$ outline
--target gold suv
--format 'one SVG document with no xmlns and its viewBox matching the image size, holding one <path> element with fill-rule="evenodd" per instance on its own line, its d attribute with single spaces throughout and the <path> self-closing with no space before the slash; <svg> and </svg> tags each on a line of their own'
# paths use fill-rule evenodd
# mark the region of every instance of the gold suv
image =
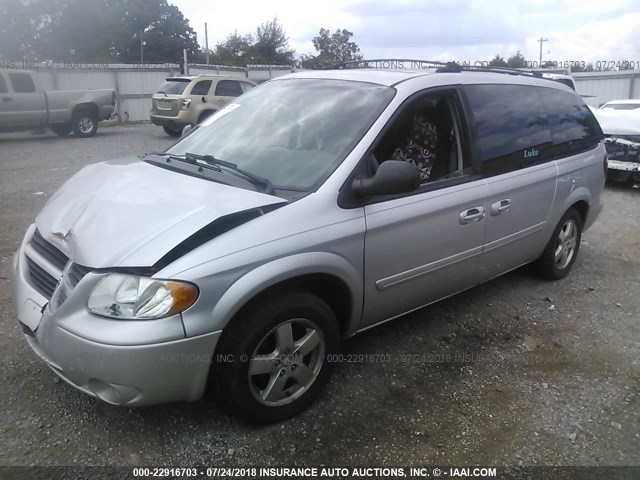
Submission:
<svg viewBox="0 0 640 480">
<path fill-rule="evenodd" d="M 164 131 L 171 136 L 179 136 L 183 128 L 187 125 L 196 125 L 236 98 L 257 85 L 251 81 L 227 76 L 215 75 L 198 75 L 196 76 L 179 76 L 167 78 L 153 97 L 150 118 L 153 124 L 163 127 Z"/>
</svg>

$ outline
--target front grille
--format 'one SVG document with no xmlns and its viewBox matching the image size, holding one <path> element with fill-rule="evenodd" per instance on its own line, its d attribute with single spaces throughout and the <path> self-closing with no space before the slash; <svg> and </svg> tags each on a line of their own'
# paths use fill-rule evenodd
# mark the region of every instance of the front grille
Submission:
<svg viewBox="0 0 640 480">
<path fill-rule="evenodd" d="M 48 299 L 50 299 L 58 282 L 58 280 L 52 276 L 37 264 L 30 258 L 26 256 L 28 270 L 32 286 Z"/>
<path fill-rule="evenodd" d="M 73 263 L 67 272 L 67 277 L 72 287 L 76 286 L 84 276 L 92 270 L 91 268 L 85 267 L 75 263 Z"/>
<path fill-rule="evenodd" d="M 57 248 L 44 239 L 37 228 L 31 241 L 31 244 L 34 249 L 47 260 L 52 263 L 55 267 L 62 271 L 68 261 L 68 257 Z"/>
</svg>

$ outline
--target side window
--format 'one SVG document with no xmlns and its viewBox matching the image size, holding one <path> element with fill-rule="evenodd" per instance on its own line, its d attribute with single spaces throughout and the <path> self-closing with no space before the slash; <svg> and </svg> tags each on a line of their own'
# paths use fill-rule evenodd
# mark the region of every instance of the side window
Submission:
<svg viewBox="0 0 640 480">
<path fill-rule="evenodd" d="M 547 112 L 553 144 L 553 156 L 560 156 L 575 153 L 593 148 L 603 137 L 602 131 L 595 117 L 580 97 L 572 93 L 563 90 L 545 87 L 540 87 L 539 92 L 543 104 Z"/>
<path fill-rule="evenodd" d="M 241 82 L 241 85 L 243 93 L 245 93 L 255 87 L 255 85 L 245 82 Z"/>
<path fill-rule="evenodd" d="M 212 82 L 211 80 L 205 80 L 197 82 L 191 90 L 191 95 L 198 96 L 204 96 L 208 95 Z"/>
<path fill-rule="evenodd" d="M 0 75 L 0 93 L 8 93 L 8 90 L 7 85 L 5 81 L 4 77 L 1 72 Z"/>
<path fill-rule="evenodd" d="M 243 92 L 239 82 L 234 80 L 220 80 L 216 87 L 215 96 L 221 96 L 236 97 L 242 95 Z"/>
<path fill-rule="evenodd" d="M 374 173 L 380 163 L 387 160 L 400 160 L 414 163 L 420 173 L 421 185 L 439 180 L 471 173 L 471 165 L 469 159 L 463 157 L 455 97 L 454 93 L 430 93 L 411 100 L 391 122 L 385 134 L 378 143 L 369 159 L 368 166 L 370 174 Z"/>
<path fill-rule="evenodd" d="M 26 73 L 9 73 L 8 75 L 15 93 L 32 93 L 36 92 L 35 85 L 32 78 L 30 74 Z"/>
<path fill-rule="evenodd" d="M 471 126 L 474 133 L 475 150 L 480 162 L 480 172 L 485 176 L 497 175 L 524 168 L 548 159 L 547 151 L 551 145 L 551 140 L 547 116 L 540 101 L 536 87 L 521 85 L 488 84 L 484 85 L 472 85 L 464 87 L 471 113 Z"/>
</svg>

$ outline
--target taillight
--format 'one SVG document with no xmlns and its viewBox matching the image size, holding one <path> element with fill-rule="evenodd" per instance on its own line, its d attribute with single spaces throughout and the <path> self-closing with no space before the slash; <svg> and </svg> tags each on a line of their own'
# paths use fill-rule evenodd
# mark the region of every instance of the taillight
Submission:
<svg viewBox="0 0 640 480">
<path fill-rule="evenodd" d="M 608 169 L 608 156 L 605 152 L 603 163 L 605 176 L 607 175 Z"/>
</svg>

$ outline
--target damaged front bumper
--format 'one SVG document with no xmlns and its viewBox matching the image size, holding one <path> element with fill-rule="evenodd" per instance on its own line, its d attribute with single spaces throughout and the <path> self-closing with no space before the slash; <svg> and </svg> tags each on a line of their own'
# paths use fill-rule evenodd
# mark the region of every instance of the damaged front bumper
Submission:
<svg viewBox="0 0 640 480">
<path fill-rule="evenodd" d="M 640 182 L 640 143 L 622 138 L 618 137 L 609 137 L 605 139 L 605 147 L 607 151 L 608 159 L 608 170 L 607 177 L 613 180 L 624 182 Z"/>
<path fill-rule="evenodd" d="M 102 274 L 89 272 L 81 279 L 67 299 L 54 311 L 49 305 L 49 295 L 40 288 L 35 275 L 47 271 L 54 280 L 59 274 L 55 267 L 29 245 L 36 229 L 32 224 L 13 260 L 11 277 L 13 306 L 25 339 L 36 355 L 58 376 L 79 390 L 114 405 L 139 406 L 184 400 L 193 401 L 201 397 L 205 389 L 212 357 L 221 332 L 217 331 L 193 337 L 185 336 L 181 315 L 146 321 L 111 320 L 91 314 L 86 307 L 87 298 Z"/>
</svg>

